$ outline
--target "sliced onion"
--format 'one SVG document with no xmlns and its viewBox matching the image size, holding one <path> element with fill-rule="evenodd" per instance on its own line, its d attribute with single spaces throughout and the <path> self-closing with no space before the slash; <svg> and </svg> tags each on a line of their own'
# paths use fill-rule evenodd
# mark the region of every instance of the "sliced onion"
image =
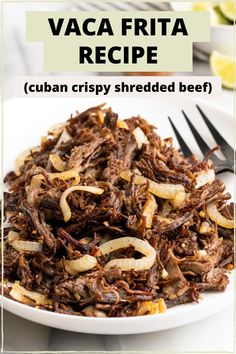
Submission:
<svg viewBox="0 0 236 354">
<path fill-rule="evenodd" d="M 25 241 L 16 239 L 11 243 L 12 247 L 16 249 L 17 251 L 34 252 L 38 252 L 42 251 L 42 244 L 37 242 L 29 241 Z"/>
<path fill-rule="evenodd" d="M 166 311 L 167 309 L 165 302 L 163 298 L 159 298 L 157 301 L 159 306 L 159 313 L 162 313 Z"/>
<path fill-rule="evenodd" d="M 207 254 L 206 250 L 199 250 L 198 253 L 199 256 L 202 257 L 207 256 Z"/>
<path fill-rule="evenodd" d="M 94 306 L 90 305 L 88 306 L 81 311 L 87 316 L 90 317 L 107 317 L 106 313 L 103 311 L 96 309 Z"/>
<path fill-rule="evenodd" d="M 174 209 L 177 209 L 181 207 L 184 203 L 186 198 L 186 194 L 185 191 L 179 191 L 181 192 L 177 192 L 174 198 L 170 201 Z"/>
<path fill-rule="evenodd" d="M 131 237 L 122 237 L 117 239 L 109 241 L 99 246 L 99 251 L 101 255 L 105 255 L 114 251 L 118 249 L 125 248 L 132 246 L 136 249 L 135 250 L 145 255 L 145 257 L 137 260 L 133 258 L 123 259 L 114 259 L 110 261 L 105 265 L 105 269 L 107 269 L 115 266 L 121 268 L 121 270 L 126 271 L 133 269 L 136 271 L 145 270 L 151 268 L 155 261 L 156 257 L 156 252 L 154 248 L 146 241 L 141 240 L 137 238 Z"/>
<path fill-rule="evenodd" d="M 164 269 L 163 269 L 161 273 L 161 278 L 164 279 L 168 278 L 168 274 L 169 275 L 167 271 Z"/>
<path fill-rule="evenodd" d="M 60 138 L 59 138 L 57 143 L 56 144 L 54 149 L 61 145 L 61 144 L 66 142 L 68 141 L 72 138 L 68 132 L 67 131 L 64 125 L 64 128 L 61 133 Z M 48 136 L 44 137 L 42 137 L 41 140 L 41 145 L 42 145 L 47 142 L 48 138 Z M 46 168 L 47 170 L 51 168 L 52 163 L 50 159 L 49 158 L 47 164 Z M 59 132 L 58 136 L 60 134 Z"/>
<path fill-rule="evenodd" d="M 65 123 L 57 123 L 53 125 L 47 130 L 49 131 L 47 131 L 49 135 L 54 135 L 52 136 L 56 137 L 60 134 L 61 134 L 65 127 Z"/>
<path fill-rule="evenodd" d="M 146 315 L 152 315 L 162 313 L 166 311 L 166 306 L 165 302 L 163 298 L 159 298 L 156 302 L 150 301 L 144 301 L 142 302 L 140 307 L 138 313 L 139 316 Z"/>
<path fill-rule="evenodd" d="M 45 180 L 45 177 L 41 174 L 37 174 L 39 175 L 34 175 L 31 180 L 31 186 L 36 189 L 40 188 L 43 180 Z"/>
<path fill-rule="evenodd" d="M 206 208 L 207 213 L 211 220 L 213 221 L 220 226 L 231 229 L 234 228 L 234 220 L 227 219 L 222 215 L 218 212 L 217 208 L 215 203 L 210 203 Z"/>
<path fill-rule="evenodd" d="M 15 174 L 18 176 L 20 176 L 21 172 L 20 171 L 21 165 L 22 167 L 29 156 L 31 152 L 31 149 L 28 149 L 22 152 L 22 153 L 18 155 L 15 161 Z"/>
<path fill-rule="evenodd" d="M 14 231 L 9 231 L 8 235 L 7 236 L 7 242 L 10 244 L 14 241 L 18 239 L 19 239 L 19 233 Z"/>
<path fill-rule="evenodd" d="M 124 120 L 119 120 L 118 118 L 116 125 L 118 128 L 123 129 L 129 130 L 129 128 L 127 124 Z"/>
<path fill-rule="evenodd" d="M 65 269 L 69 274 L 74 275 L 78 274 L 78 273 L 87 271 L 95 267 L 97 263 L 97 261 L 95 257 L 88 255 L 84 255 L 84 256 L 78 259 L 74 260 L 64 260 L 64 263 Z"/>
<path fill-rule="evenodd" d="M 68 141 L 72 138 L 68 132 L 67 132 L 66 128 L 64 128 L 58 141 L 56 145 L 56 147 L 60 145 L 62 143 L 64 143 Z"/>
<path fill-rule="evenodd" d="M 96 168 L 92 167 L 87 167 L 89 168 L 86 168 L 84 175 L 84 176 L 87 180 L 87 178 L 92 178 L 96 179 L 97 172 Z"/>
<path fill-rule="evenodd" d="M 157 206 L 157 204 L 155 198 L 151 193 L 149 197 L 149 198 L 146 203 L 145 202 L 144 209 L 142 215 L 146 218 L 145 220 L 146 228 L 150 228 L 152 227 L 153 217 L 155 213 Z"/>
<path fill-rule="evenodd" d="M 195 188 L 198 189 L 206 184 L 211 184 L 215 179 L 215 173 L 214 169 L 210 169 L 208 170 L 202 171 L 195 174 L 196 178 L 195 180 L 196 184 L 195 183 Z"/>
<path fill-rule="evenodd" d="M 79 240 L 80 244 L 85 245 L 87 245 L 93 241 L 93 238 L 91 237 L 85 237 L 81 239 L 80 238 L 80 242 Z"/>
<path fill-rule="evenodd" d="M 53 166 L 56 170 L 61 172 L 64 171 L 66 163 L 61 159 L 59 155 L 55 154 L 50 154 L 49 158 Z"/>
<path fill-rule="evenodd" d="M 73 183 L 71 184 L 75 185 L 79 185 L 78 184 L 80 180 L 80 177 L 77 169 L 74 168 L 72 169 L 58 173 L 49 173 L 48 175 L 50 183 L 51 182 L 55 179 L 57 178 L 58 179 L 65 180 L 74 179 Z"/>
<path fill-rule="evenodd" d="M 142 145 L 145 144 L 149 144 L 149 142 L 146 136 L 140 127 L 138 127 L 133 130 L 133 134 L 135 138 L 139 149 L 141 149 Z"/>
<path fill-rule="evenodd" d="M 167 224 L 170 224 L 175 220 L 170 218 L 164 217 L 163 218 L 160 214 L 159 216 L 158 214 L 157 219 L 159 222 L 163 222 Z"/>
<path fill-rule="evenodd" d="M 29 300 L 31 299 L 29 299 L 24 296 L 17 290 L 13 288 L 12 288 L 9 294 L 10 294 L 11 297 L 16 300 L 22 303 L 27 304 L 31 304 L 33 303 Z"/>
<path fill-rule="evenodd" d="M 101 124 L 101 126 L 104 122 L 104 115 L 103 111 L 99 110 L 98 109 L 97 114 L 99 124 Z"/>
<path fill-rule="evenodd" d="M 134 168 L 133 171 L 135 174 L 142 176 L 142 174 L 138 168 Z"/>
<path fill-rule="evenodd" d="M 26 289 L 19 284 L 20 283 L 16 281 L 13 285 L 10 295 L 16 299 L 15 295 L 16 296 L 18 293 L 18 297 L 19 298 L 16 300 L 24 302 L 24 299 L 27 298 L 34 301 L 36 304 L 37 305 L 48 305 L 52 304 L 52 300 L 48 299 L 47 296 L 33 291 L 30 291 Z M 21 299 L 23 300 L 18 300 L 18 299 Z"/>
<path fill-rule="evenodd" d="M 26 187 L 27 199 L 28 203 L 33 204 L 34 204 L 35 197 L 37 197 L 37 195 L 41 186 L 43 180 L 45 179 L 43 175 L 42 174 L 38 174 L 38 175 L 33 176 L 31 180 L 31 184 L 30 185 Z"/>
<path fill-rule="evenodd" d="M 170 204 L 169 200 L 165 200 L 163 203 L 162 207 L 159 213 L 159 216 L 166 217 L 167 217 L 170 212 L 172 208 L 171 204 Z"/>
<path fill-rule="evenodd" d="M 210 233 L 212 229 L 210 225 L 207 221 L 203 221 L 200 226 L 199 233 L 201 234 L 205 234 Z"/>
<path fill-rule="evenodd" d="M 41 145 L 42 146 L 47 143 L 48 139 L 48 136 L 41 136 L 41 143 L 40 141 Z"/>
<path fill-rule="evenodd" d="M 74 186 L 65 190 L 62 194 L 60 200 L 60 207 L 64 217 L 64 221 L 67 222 L 71 217 L 71 211 L 66 199 L 67 199 L 68 195 L 73 192 L 76 191 L 83 191 L 88 192 L 99 195 L 100 194 L 102 194 L 104 190 L 100 188 L 92 186 Z"/>
<path fill-rule="evenodd" d="M 148 190 L 155 195 L 164 199 L 174 199 L 177 193 L 180 192 L 185 192 L 183 185 L 179 184 L 171 184 L 157 183 L 148 179 L 143 176 L 142 176 L 135 174 L 134 180 L 133 180 L 135 184 L 139 185 L 149 183 L 149 187 Z M 134 173 L 128 170 L 127 170 L 120 172 L 120 177 L 130 182 L 131 178 L 131 177 Z"/>
</svg>

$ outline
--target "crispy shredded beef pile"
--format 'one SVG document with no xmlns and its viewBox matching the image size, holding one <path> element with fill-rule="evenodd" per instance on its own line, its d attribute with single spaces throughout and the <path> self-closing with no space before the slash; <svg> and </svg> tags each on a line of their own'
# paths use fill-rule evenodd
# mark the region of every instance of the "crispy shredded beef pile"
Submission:
<svg viewBox="0 0 236 354">
<path fill-rule="evenodd" d="M 216 225 L 205 213 L 203 217 L 198 214 L 211 202 L 216 202 L 219 211 L 229 219 L 233 219 L 233 206 L 225 203 L 231 196 L 225 192 L 224 183 L 218 179 L 197 189 L 195 188 L 194 173 L 212 168 L 211 160 L 186 159 L 182 153 L 172 146 L 172 138 L 162 140 L 156 133 L 155 128 L 139 117 L 132 117 L 125 120 L 129 130 L 117 126 L 118 115 L 102 105 L 90 109 L 69 119 L 63 127 L 70 139 L 60 140 L 62 130 L 42 138 L 40 149 L 33 149 L 20 168 L 20 175 L 10 171 L 5 178 L 9 191 L 4 194 L 5 218 L 8 224 L 5 229 L 5 239 L 10 230 L 18 232 L 21 240 L 37 241 L 42 244 L 42 252 L 19 252 L 6 241 L 4 255 L 4 276 L 10 283 L 18 280 L 25 289 L 47 295 L 54 302 L 48 309 L 57 312 L 77 315 L 96 316 L 96 312 L 105 316 L 137 316 L 143 302 L 163 298 L 168 307 L 189 302 L 197 302 L 201 291 L 209 290 L 224 291 L 228 283 L 227 271 L 232 267 L 233 257 L 233 231 Z M 119 250 L 102 257 L 97 257 L 98 263 L 93 269 L 73 276 L 66 271 L 62 263 L 62 259 L 73 260 L 87 254 L 95 256 L 100 244 L 109 240 L 127 236 L 147 240 L 156 251 L 156 261 L 150 269 L 141 271 L 122 271 L 118 268 L 104 269 L 104 265 L 111 259 L 120 258 L 139 258 L 140 254 L 131 247 Z M 165 215 L 166 200 L 155 196 L 157 206 L 151 228 L 145 228 L 145 218 L 142 214 L 145 203 L 149 198 L 148 183 L 141 185 L 134 184 L 133 177 L 130 182 L 121 178 L 120 173 L 124 170 L 137 171 L 147 178 L 158 183 L 182 184 L 189 197 L 178 209 L 170 208 Z M 62 192 L 72 185 L 73 180 L 50 179 L 48 174 L 57 172 L 50 161 L 49 154 L 58 154 L 65 164 L 65 170 L 78 168 L 80 177 L 79 185 L 90 185 L 102 188 L 104 192 L 100 195 L 83 192 L 73 192 L 67 198 L 72 214 L 70 220 L 65 223 L 59 202 Z M 45 179 L 30 203 L 27 195 L 32 177 L 41 173 Z M 143 144 L 140 149 L 132 132 L 137 127 L 141 127 L 150 144 Z M 207 221 L 210 226 L 209 232 L 202 234 L 199 231 L 202 221 Z M 159 214 L 173 220 L 170 224 L 158 218 Z M 163 269 L 168 273 L 168 277 L 162 277 Z M 5 288 L 5 295 L 9 296 L 9 288 Z M 204 257 L 199 250 L 205 250 Z"/>
</svg>

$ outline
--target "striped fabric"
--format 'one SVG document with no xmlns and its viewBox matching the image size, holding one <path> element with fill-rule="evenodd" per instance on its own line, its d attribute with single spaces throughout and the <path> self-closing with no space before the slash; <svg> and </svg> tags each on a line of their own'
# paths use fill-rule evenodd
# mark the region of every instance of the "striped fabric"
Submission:
<svg viewBox="0 0 236 354">
<path fill-rule="evenodd" d="M 131 2 L 124 2 L 126 3 L 118 2 L 107 2 L 103 3 L 95 2 L 82 2 L 74 5 L 74 6 L 76 10 L 87 11 L 92 11 L 96 10 L 103 11 L 110 11 L 114 10 L 119 11 L 127 11 L 131 10 L 144 11 L 167 10 L 171 8 L 170 7 L 169 3 L 163 3 L 143 2 L 139 3 Z"/>
</svg>

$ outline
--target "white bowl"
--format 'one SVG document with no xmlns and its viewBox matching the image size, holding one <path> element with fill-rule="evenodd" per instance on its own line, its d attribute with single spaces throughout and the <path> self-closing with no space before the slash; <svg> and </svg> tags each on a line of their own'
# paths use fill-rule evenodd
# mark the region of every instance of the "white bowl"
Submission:
<svg viewBox="0 0 236 354">
<path fill-rule="evenodd" d="M 211 38 L 210 42 L 203 42 L 205 43 L 198 42 L 194 42 L 194 46 L 205 53 L 209 54 L 214 50 L 219 52 L 223 54 L 233 56 L 234 54 L 234 26 L 230 25 L 218 24 L 219 25 L 211 24 Z M 191 11 L 191 3 L 182 2 L 180 3 L 171 3 L 171 6 L 174 11 Z"/>
</svg>

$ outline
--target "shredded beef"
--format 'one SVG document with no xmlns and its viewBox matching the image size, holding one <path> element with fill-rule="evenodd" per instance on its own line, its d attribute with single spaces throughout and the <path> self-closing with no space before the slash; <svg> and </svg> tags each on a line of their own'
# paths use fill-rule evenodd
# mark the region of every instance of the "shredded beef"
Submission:
<svg viewBox="0 0 236 354">
<path fill-rule="evenodd" d="M 173 147 L 171 137 L 163 140 L 156 134 L 156 129 L 140 117 L 130 117 L 120 127 L 118 115 L 101 105 L 70 117 L 61 129 L 49 132 L 46 138 L 42 138 L 40 147 L 32 150 L 20 168 L 20 174 L 10 171 L 4 179 L 9 191 L 4 193 L 4 214 L 7 225 L 5 230 L 4 259 L 4 277 L 11 282 L 19 281 L 25 289 L 46 295 L 52 302 L 51 307 L 44 306 L 49 310 L 65 314 L 101 317 L 121 317 L 138 315 L 141 307 L 147 301 L 155 302 L 162 297 L 168 307 L 189 302 L 197 302 L 201 291 L 224 291 L 228 283 L 227 271 L 233 267 L 233 230 L 216 225 L 207 215 L 206 206 L 211 202 L 216 203 L 219 211 L 228 219 L 233 219 L 233 205 L 226 202 L 231 197 L 225 190 L 225 184 L 218 179 L 199 188 L 195 189 L 195 175 L 213 168 L 212 163 L 207 157 L 201 162 L 195 156 L 186 159 L 181 152 Z M 132 258 L 140 259 L 141 255 L 132 247 L 118 250 L 104 256 L 97 256 L 98 247 L 107 241 L 129 236 L 147 241 L 156 250 L 156 259 L 149 269 L 122 271 L 119 267 L 108 268 L 104 267 L 110 260 Z M 150 180 L 158 183 L 182 185 L 188 197 L 178 206 L 173 206 L 173 199 L 167 205 L 165 199 L 155 195 L 156 207 L 150 227 L 146 227 L 146 218 L 143 214 L 144 208 L 150 197 Z M 51 178 L 51 174 L 60 172 L 49 157 L 53 154 L 59 157 L 65 171 L 70 170 L 78 172 L 80 178 L 79 185 L 99 187 L 104 191 L 100 196 L 87 192 L 71 193 L 66 197 L 71 213 L 69 220 L 65 222 L 60 202 L 62 193 L 75 184 L 73 179 Z M 64 260 L 77 260 L 85 255 L 97 257 L 97 265 L 89 270 L 73 275 L 66 270 Z M 42 252 L 30 252 L 17 250 L 7 237 L 9 231 L 17 232 L 20 240 L 37 242 L 42 245 Z M 149 142 L 139 146 L 133 133 L 135 128 L 140 128 Z M 42 175 L 42 182 L 31 196 L 33 178 Z M 141 175 L 148 179 L 146 183 L 140 184 L 135 183 L 135 175 Z M 209 224 L 209 232 L 203 234 L 199 231 L 204 220 Z M 121 171 L 131 171 L 130 182 L 120 177 Z M 10 288 L 4 287 L 5 296 L 10 297 Z"/>
</svg>

